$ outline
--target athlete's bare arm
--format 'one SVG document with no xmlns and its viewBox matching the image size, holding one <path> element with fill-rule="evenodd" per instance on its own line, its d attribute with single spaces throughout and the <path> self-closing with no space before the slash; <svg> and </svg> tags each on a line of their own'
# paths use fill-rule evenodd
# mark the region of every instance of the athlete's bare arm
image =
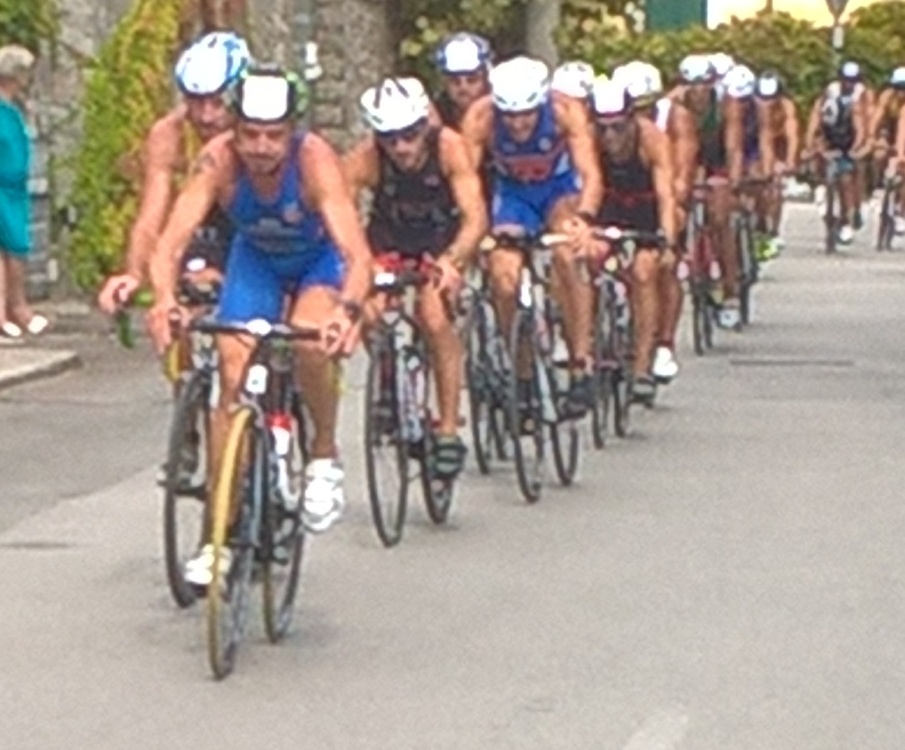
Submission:
<svg viewBox="0 0 905 750">
<path fill-rule="evenodd" d="M 775 144 L 777 135 L 773 127 L 772 112 L 772 102 L 761 102 L 757 101 L 756 107 L 758 126 L 758 142 L 762 172 L 760 177 L 768 178 L 774 175 L 776 164 L 776 155 Z"/>
<path fill-rule="evenodd" d="M 700 147 L 697 125 L 694 117 L 684 105 L 673 102 L 670 114 L 669 133 L 672 141 L 674 161 L 674 183 L 676 194 L 676 199 L 680 205 L 685 205 L 689 200 L 694 182 Z"/>
<path fill-rule="evenodd" d="M 448 180 L 461 215 L 461 221 L 459 231 L 446 251 L 446 255 L 452 264 L 461 271 L 469 265 L 477 251 L 480 242 L 488 230 L 488 212 L 484 198 L 481 180 L 469 154 L 464 138 L 460 134 L 449 128 L 443 128 L 440 133 L 440 162 Z"/>
<path fill-rule="evenodd" d="M 725 122 L 724 136 L 730 182 L 737 185 L 743 177 L 744 163 L 744 127 L 743 120 L 744 112 L 741 101 L 729 99 L 724 102 L 723 107 Z"/>
<path fill-rule="evenodd" d="M 126 257 L 126 273 L 141 281 L 147 277 L 149 260 L 165 223 L 174 198 L 174 173 L 182 158 L 183 141 L 182 126 L 184 119 L 181 109 L 176 109 L 158 120 L 151 128 L 145 142 L 142 155 L 143 177 L 140 193 L 138 212 L 130 232 Z"/>
<path fill-rule="evenodd" d="M 798 170 L 800 161 L 801 151 L 800 125 L 797 106 L 791 98 L 784 97 L 782 104 L 784 112 L 784 134 L 786 142 L 786 159 L 789 169 L 794 172 Z"/>
<path fill-rule="evenodd" d="M 557 124 L 561 129 L 569 148 L 572 163 L 581 181 L 580 192 L 576 211 L 597 216 L 602 201 L 604 185 L 589 117 L 586 110 L 578 101 L 554 101 L 554 108 Z"/>
<path fill-rule="evenodd" d="M 658 206 L 660 227 L 669 246 L 675 247 L 678 238 L 676 194 L 674 189 L 675 177 L 671 146 L 668 136 L 660 131 L 653 123 L 645 121 L 640 123 L 640 140 L 642 156 L 651 168 Z"/>
<path fill-rule="evenodd" d="M 368 135 L 341 157 L 341 164 L 344 177 L 352 195 L 353 199 L 357 199 L 363 190 L 376 187 L 379 180 L 379 157 L 375 140 L 372 135 Z"/>
<path fill-rule="evenodd" d="M 466 112 L 461 123 L 461 132 L 467 151 L 472 162 L 476 166 L 482 164 L 485 152 L 489 149 L 493 128 L 493 107 L 491 95 L 486 95 L 473 103 Z"/>
<path fill-rule="evenodd" d="M 371 254 L 363 227 L 360 222 L 357 209 L 345 179 L 339 156 L 325 140 L 316 134 L 309 133 L 304 140 L 298 157 L 301 171 L 304 176 L 304 194 L 312 209 L 320 214 L 331 238 L 343 257 L 345 268 L 342 295 L 345 300 L 361 304 L 370 292 L 372 281 Z"/>
<path fill-rule="evenodd" d="M 204 147 L 193 165 L 187 182 L 178 197 L 162 234 L 156 244 L 149 262 L 150 279 L 157 300 L 174 300 L 178 271 L 181 257 L 197 228 L 202 224 L 233 174 L 233 157 L 231 147 L 232 133 L 227 133 L 215 138 Z"/>
</svg>

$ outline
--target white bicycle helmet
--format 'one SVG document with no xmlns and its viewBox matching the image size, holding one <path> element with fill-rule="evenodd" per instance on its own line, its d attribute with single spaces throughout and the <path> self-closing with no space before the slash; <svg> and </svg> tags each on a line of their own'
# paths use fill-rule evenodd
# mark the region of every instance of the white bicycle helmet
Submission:
<svg viewBox="0 0 905 750">
<path fill-rule="evenodd" d="M 595 74 L 593 67 L 587 63 L 580 61 L 569 61 L 556 68 L 553 74 L 551 84 L 552 89 L 573 98 L 584 100 L 590 96 L 593 89 Z"/>
<path fill-rule="evenodd" d="M 651 103 L 662 96 L 664 91 L 662 77 L 659 70 L 653 65 L 646 63 L 640 63 L 625 86 L 627 94 L 634 103 L 642 105 Z"/>
<path fill-rule="evenodd" d="M 499 64 L 490 71 L 490 82 L 493 105 L 499 110 L 505 112 L 520 112 L 532 110 L 544 104 L 548 100 L 550 89 L 550 76 L 548 67 L 543 61 L 523 56 L 519 56 Z"/>
<path fill-rule="evenodd" d="M 244 70 L 249 66 L 251 59 L 247 43 L 239 36 L 231 32 L 214 32 L 206 35 L 189 47 L 178 59 L 174 72 L 177 85 L 182 93 L 191 96 L 207 96 L 221 93 L 238 81 Z"/>
<path fill-rule="evenodd" d="M 460 32 L 444 40 L 437 49 L 435 55 L 435 63 L 440 72 L 447 75 L 457 75 L 473 73 L 490 66 L 492 55 L 490 44 L 486 39 L 478 35 L 465 32 Z"/>
<path fill-rule="evenodd" d="M 710 59 L 710 56 L 701 54 L 693 54 L 685 57 L 681 62 L 679 68 L 679 73 L 683 82 L 690 84 L 712 82 L 716 77 L 716 72 Z"/>
<path fill-rule="evenodd" d="M 889 85 L 895 89 L 905 89 L 905 66 L 900 66 L 893 70 L 889 79 Z"/>
<path fill-rule="evenodd" d="M 639 60 L 634 60 L 617 67 L 613 70 L 612 80 L 616 81 L 624 86 L 626 86 L 635 78 L 643 73 L 647 64 Z"/>
<path fill-rule="evenodd" d="M 631 108 L 631 103 L 625 88 L 618 80 L 609 80 L 607 81 L 595 81 L 592 99 L 594 114 L 601 116 L 614 116 L 628 113 Z"/>
<path fill-rule="evenodd" d="M 421 81 L 413 77 L 384 79 L 378 86 L 368 88 L 360 98 L 360 104 L 364 119 L 368 126 L 378 133 L 387 133 L 405 129 L 420 121 L 428 118 L 430 108 L 428 95 Z"/>
<path fill-rule="evenodd" d="M 736 65 L 724 76 L 723 83 L 726 94 L 731 98 L 739 99 L 746 98 L 753 96 L 755 92 L 757 83 L 757 78 L 751 69 L 744 65 Z"/>
<path fill-rule="evenodd" d="M 708 56 L 717 78 L 723 78 L 736 64 L 733 58 L 729 55 L 725 53 L 715 53 Z"/>
</svg>

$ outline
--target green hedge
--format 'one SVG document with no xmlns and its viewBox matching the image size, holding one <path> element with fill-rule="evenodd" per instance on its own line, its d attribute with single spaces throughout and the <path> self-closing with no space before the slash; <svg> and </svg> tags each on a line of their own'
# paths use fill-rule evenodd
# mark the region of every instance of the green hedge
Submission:
<svg viewBox="0 0 905 750">
<path fill-rule="evenodd" d="M 563 25 L 557 42 L 562 56 L 585 59 L 602 71 L 610 71 L 619 64 L 638 58 L 657 64 L 668 80 L 684 56 L 693 52 L 726 52 L 758 71 L 770 68 L 780 73 L 800 107 L 808 107 L 834 73 L 835 62 L 830 29 L 815 26 L 785 13 L 762 13 L 753 18 L 737 19 L 713 29 L 693 27 L 675 31 L 639 34 L 603 32 L 604 24 L 588 20 L 579 25 Z M 843 55 L 861 62 L 870 83 L 880 86 L 892 68 L 905 63 L 905 2 L 886 2 L 865 7 L 854 13 L 847 31 Z"/>
<path fill-rule="evenodd" d="M 56 35 L 59 21 L 57 8 L 54 0 L 0 0 L 0 44 L 17 43 L 37 53 L 42 41 L 51 39 Z"/>
</svg>

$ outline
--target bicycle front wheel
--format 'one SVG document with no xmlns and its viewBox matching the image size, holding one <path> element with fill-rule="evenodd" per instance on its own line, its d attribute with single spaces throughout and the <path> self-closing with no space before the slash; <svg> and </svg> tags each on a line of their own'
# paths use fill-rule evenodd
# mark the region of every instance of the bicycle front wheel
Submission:
<svg viewBox="0 0 905 750">
<path fill-rule="evenodd" d="M 170 431 L 164 484 L 163 531 L 164 555 L 167 578 L 172 596 L 177 605 L 184 608 L 192 605 L 197 599 L 196 591 L 185 579 L 185 563 L 193 554 L 204 534 L 206 507 L 207 456 L 209 427 L 209 403 L 211 388 L 211 374 L 194 370 L 184 379 L 174 410 Z"/>
<path fill-rule="evenodd" d="M 511 336 L 510 359 L 512 366 L 508 404 L 508 424 L 513 446 L 513 454 L 519 488 L 525 500 L 530 503 L 537 502 L 541 498 L 545 448 L 541 396 L 538 386 L 538 363 L 535 351 L 536 344 L 535 337 L 536 332 L 533 320 L 533 310 L 518 310 L 514 319 Z M 531 358 L 531 379 L 524 381 L 525 389 L 519 387 L 519 357 Z"/>
<path fill-rule="evenodd" d="M 388 338 L 373 347 L 368 367 L 365 395 L 365 451 L 368 495 L 374 523 L 378 536 L 385 547 L 395 546 L 401 540 L 406 516 L 409 485 L 409 448 L 402 431 L 399 397 L 399 377 L 407 377 L 398 366 L 400 358 Z"/>
<path fill-rule="evenodd" d="M 266 440 L 255 424 L 255 412 L 251 406 L 241 405 L 232 416 L 214 492 L 211 545 L 213 549 L 212 578 L 207 591 L 207 638 L 209 662 L 215 678 L 222 679 L 233 671 L 236 655 L 247 626 L 252 572 L 254 561 L 254 510 L 256 502 L 260 502 L 266 471 Z M 232 520 L 234 507 L 236 518 Z"/>
</svg>

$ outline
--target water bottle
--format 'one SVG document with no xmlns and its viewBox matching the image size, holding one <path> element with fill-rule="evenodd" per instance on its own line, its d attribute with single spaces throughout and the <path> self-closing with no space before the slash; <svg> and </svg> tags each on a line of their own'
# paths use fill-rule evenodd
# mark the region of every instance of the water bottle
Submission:
<svg viewBox="0 0 905 750">
<path fill-rule="evenodd" d="M 274 473 L 273 482 L 275 499 L 289 510 L 297 509 L 301 494 L 300 481 L 301 470 L 300 461 L 296 461 L 298 449 L 296 437 L 293 430 L 293 419 L 288 413 L 280 412 L 268 415 L 267 422 L 274 448 Z"/>
</svg>

